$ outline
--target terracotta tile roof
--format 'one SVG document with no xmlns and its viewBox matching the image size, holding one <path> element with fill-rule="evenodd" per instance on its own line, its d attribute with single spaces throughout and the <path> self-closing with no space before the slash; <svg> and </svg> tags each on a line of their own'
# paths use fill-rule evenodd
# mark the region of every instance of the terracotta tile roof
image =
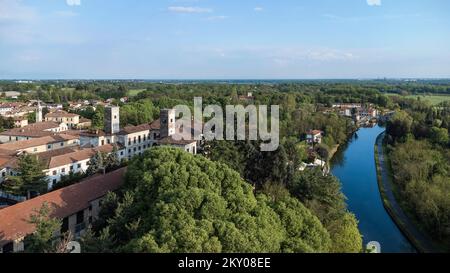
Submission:
<svg viewBox="0 0 450 273">
<path fill-rule="evenodd" d="M 104 136 L 108 135 L 102 130 L 97 130 L 95 131 L 89 130 L 87 131 L 83 131 L 79 133 L 80 136 L 91 137 L 95 137 Z"/>
<path fill-rule="evenodd" d="M 12 160 L 16 157 L 9 155 L 0 155 L 0 168 L 2 169 L 6 167 L 11 164 Z"/>
<path fill-rule="evenodd" d="M 53 132 L 47 131 L 45 130 L 56 129 L 54 128 L 59 128 L 59 124 L 54 122 L 42 122 L 38 123 L 30 124 L 22 128 L 16 128 L 5 131 L 1 133 L 0 134 L 0 135 L 11 136 L 20 136 L 41 137 L 46 136 L 54 134 Z"/>
<path fill-rule="evenodd" d="M 89 119 L 85 118 L 81 117 L 79 121 L 80 123 L 84 123 L 93 122 Z"/>
<path fill-rule="evenodd" d="M 12 120 L 19 121 L 27 120 L 29 119 L 25 116 L 16 116 L 12 118 L 14 119 Z"/>
<path fill-rule="evenodd" d="M 171 136 L 162 139 L 158 141 L 159 144 L 164 145 L 187 145 L 196 142 L 196 140 L 176 140 Z"/>
<path fill-rule="evenodd" d="M 123 168 L 104 175 L 98 175 L 87 179 L 82 182 L 63 188 L 18 204 L 0 210 L 0 245 L 3 245 L 13 240 L 19 239 L 30 233 L 34 232 L 34 226 L 28 222 L 30 215 L 34 214 L 36 210 L 40 209 L 45 201 L 54 208 L 51 216 L 61 219 L 74 214 L 81 210 L 88 208 L 91 201 L 98 199 L 104 196 L 107 192 L 119 189 L 123 182 L 123 178 L 127 168 Z"/>
<path fill-rule="evenodd" d="M 79 130 L 70 130 L 62 132 L 65 134 L 79 137 L 81 134 L 86 132 L 87 131 Z"/>
<path fill-rule="evenodd" d="M 38 138 L 32 138 L 34 139 L 12 142 L 6 143 L 0 145 L 0 150 L 4 150 L 17 151 L 29 148 L 55 143 L 72 140 L 79 139 L 75 136 L 74 136 L 66 134 L 60 134 L 58 135 L 46 136 Z"/>
<path fill-rule="evenodd" d="M 306 133 L 309 135 L 315 135 L 322 134 L 322 131 L 318 130 L 311 130 Z"/>
<path fill-rule="evenodd" d="M 98 151 L 108 153 L 112 152 L 114 146 L 109 144 L 98 147 L 94 148 L 88 148 L 76 150 L 72 152 L 67 153 L 54 156 L 51 156 L 46 167 L 48 169 L 52 169 L 57 167 L 75 163 L 80 161 L 90 159 Z"/>
<path fill-rule="evenodd" d="M 45 117 L 46 118 L 60 118 L 64 117 L 65 118 L 70 118 L 77 117 L 80 115 L 69 113 L 65 111 L 59 110 L 61 111 L 57 111 L 50 113 L 46 114 Z"/>
<path fill-rule="evenodd" d="M 160 130 L 161 125 L 160 124 L 160 119 L 158 119 L 150 123 L 150 126 L 152 130 Z"/>
<path fill-rule="evenodd" d="M 127 126 L 122 129 L 119 133 L 121 135 L 125 135 L 139 132 L 148 131 L 151 129 L 150 124 L 140 124 L 142 125 L 134 126 Z"/>
</svg>

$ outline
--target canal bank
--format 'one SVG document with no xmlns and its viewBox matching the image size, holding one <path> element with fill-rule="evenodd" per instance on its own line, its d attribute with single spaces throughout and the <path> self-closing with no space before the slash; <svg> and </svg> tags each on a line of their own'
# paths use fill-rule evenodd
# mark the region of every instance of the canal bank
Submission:
<svg viewBox="0 0 450 273">
<path fill-rule="evenodd" d="M 380 194 L 377 179 L 377 174 L 374 159 L 375 155 L 374 144 L 378 135 L 384 131 L 384 128 L 376 126 L 372 128 L 360 128 L 350 139 L 346 144 L 341 145 L 330 163 L 332 167 L 331 172 L 342 182 L 342 190 L 347 198 L 348 210 L 355 214 L 359 222 L 359 230 L 363 236 L 363 240 L 365 244 L 371 241 L 378 241 L 381 246 L 381 251 L 385 253 L 412 253 L 417 252 L 415 248 L 399 229 L 385 209 Z"/>
<path fill-rule="evenodd" d="M 385 137 L 385 132 L 383 132 L 376 138 L 375 149 L 375 158 L 377 174 L 377 180 L 384 207 L 398 227 L 419 252 L 428 253 L 432 253 L 441 252 L 441 250 L 433 243 L 431 238 L 426 234 L 420 231 L 405 213 L 396 200 L 389 170 L 385 156 L 384 151 L 383 141 Z"/>
</svg>

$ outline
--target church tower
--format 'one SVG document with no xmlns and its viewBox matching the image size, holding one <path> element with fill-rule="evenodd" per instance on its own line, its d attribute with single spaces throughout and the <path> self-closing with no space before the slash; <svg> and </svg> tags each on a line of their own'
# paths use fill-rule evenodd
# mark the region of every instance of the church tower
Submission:
<svg viewBox="0 0 450 273">
<path fill-rule="evenodd" d="M 40 101 L 38 101 L 38 104 L 36 112 L 36 123 L 39 123 L 43 121 L 43 114 L 42 107 L 40 103 Z"/>
<path fill-rule="evenodd" d="M 162 109 L 160 112 L 160 123 L 161 121 L 160 134 L 161 138 L 163 138 L 174 135 L 175 133 L 176 122 L 175 119 L 175 109 Z"/>
<path fill-rule="evenodd" d="M 106 107 L 105 108 L 105 115 L 104 119 L 105 131 L 108 134 L 115 134 L 120 132 L 120 115 L 119 117 L 120 112 L 120 108 L 117 106 L 108 106 Z"/>
</svg>

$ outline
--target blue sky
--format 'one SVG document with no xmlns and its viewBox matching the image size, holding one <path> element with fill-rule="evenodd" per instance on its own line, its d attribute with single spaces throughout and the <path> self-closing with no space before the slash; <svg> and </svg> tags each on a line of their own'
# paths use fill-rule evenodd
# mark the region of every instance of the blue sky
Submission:
<svg viewBox="0 0 450 273">
<path fill-rule="evenodd" d="M 445 78 L 450 77 L 450 1 L 446 0 L 276 0 L 43 0 L 0 0 L 0 78 L 90 78 L 201 79 L 216 79 L 233 78 L 238 79 L 281 78 L 297 79 L 314 78 L 393 78 L 400 77 Z"/>
</svg>

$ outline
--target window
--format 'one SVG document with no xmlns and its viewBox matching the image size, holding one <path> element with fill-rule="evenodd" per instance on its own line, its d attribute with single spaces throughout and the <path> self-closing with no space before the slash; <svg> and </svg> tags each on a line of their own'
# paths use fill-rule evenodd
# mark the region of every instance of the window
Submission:
<svg viewBox="0 0 450 273">
<path fill-rule="evenodd" d="M 107 139 L 107 144 L 111 144 L 111 140 L 109 139 Z"/>
<path fill-rule="evenodd" d="M 136 147 L 135 148 L 134 146 L 133 151 L 136 152 Z"/>
<path fill-rule="evenodd" d="M 79 169 L 83 166 L 82 165 L 80 162 L 77 166 L 78 170 Z"/>
<path fill-rule="evenodd" d="M 38 149 L 36 148 L 32 149 L 35 151 L 33 152 L 37 152 Z"/>
<path fill-rule="evenodd" d="M 101 146 L 105 145 L 105 141 L 103 139 L 101 142 Z"/>
<path fill-rule="evenodd" d="M 141 136 L 138 136 L 138 143 L 141 143 Z"/>
<path fill-rule="evenodd" d="M 70 166 L 70 171 L 73 171 L 74 170 L 74 166 Z"/>
<path fill-rule="evenodd" d="M 134 137 L 133 142 L 135 145 L 136 143 L 136 137 Z"/>
<path fill-rule="evenodd" d="M 65 168 L 62 168 L 61 171 L 63 173 L 65 173 Z"/>
<path fill-rule="evenodd" d="M 47 148 L 50 149 L 52 148 L 52 145 L 48 145 Z"/>
<path fill-rule="evenodd" d="M 67 217 L 65 217 L 62 222 L 61 231 L 61 233 L 64 233 L 68 231 L 69 227 L 69 218 Z"/>
<path fill-rule="evenodd" d="M 123 152 L 122 150 L 120 153 L 120 154 L 122 157 L 124 153 Z"/>
<path fill-rule="evenodd" d="M 9 243 L 3 246 L 3 253 L 12 253 L 14 250 L 14 243 L 12 242 Z"/>
<path fill-rule="evenodd" d="M 76 223 L 77 225 L 83 223 L 84 221 L 84 210 L 80 210 L 82 211 L 77 212 L 76 217 Z"/>
<path fill-rule="evenodd" d="M 53 175 L 57 175 L 57 171 L 55 169 L 53 172 Z"/>
<path fill-rule="evenodd" d="M 61 147 L 64 146 L 64 142 L 63 141 L 60 145 Z"/>
<path fill-rule="evenodd" d="M 53 185 L 57 183 L 57 179 L 53 179 Z"/>
<path fill-rule="evenodd" d="M 6 173 L 4 172 L 2 172 L 2 177 L 5 177 L 6 175 Z"/>
</svg>

